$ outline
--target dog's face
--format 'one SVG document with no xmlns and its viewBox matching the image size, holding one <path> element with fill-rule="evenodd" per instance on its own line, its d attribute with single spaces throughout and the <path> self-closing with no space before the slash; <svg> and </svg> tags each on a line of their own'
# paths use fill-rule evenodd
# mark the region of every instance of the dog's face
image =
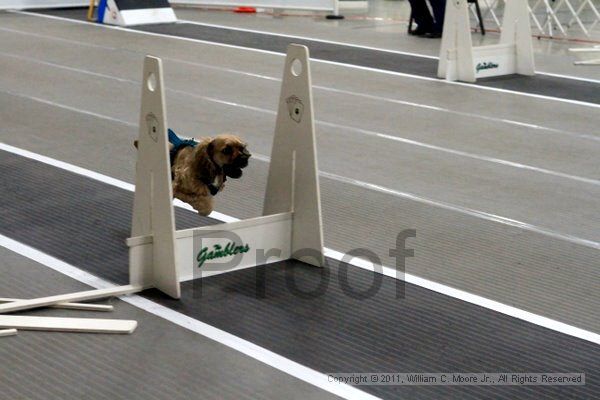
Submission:
<svg viewBox="0 0 600 400">
<path fill-rule="evenodd" d="M 248 160 L 251 156 L 250 152 L 247 149 L 247 145 L 238 136 L 227 134 L 222 134 L 217 136 L 210 142 L 209 146 L 213 161 L 220 167 L 222 168 L 226 176 L 236 179 L 242 177 L 242 169 L 248 165 Z"/>
</svg>

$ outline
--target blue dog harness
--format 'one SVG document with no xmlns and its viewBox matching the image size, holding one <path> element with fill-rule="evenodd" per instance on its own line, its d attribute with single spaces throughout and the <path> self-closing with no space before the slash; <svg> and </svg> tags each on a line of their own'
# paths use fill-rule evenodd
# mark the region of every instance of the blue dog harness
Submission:
<svg viewBox="0 0 600 400">
<path fill-rule="evenodd" d="M 174 146 L 170 151 L 170 163 L 172 167 L 178 152 L 182 149 L 186 147 L 196 147 L 199 143 L 193 139 L 187 139 L 183 140 L 177 136 L 173 130 L 168 129 L 168 138 L 169 142 Z M 215 196 L 219 191 L 219 187 L 215 186 L 213 182 L 207 181 L 205 179 L 201 179 L 203 183 L 207 186 L 212 196 Z M 173 171 L 172 173 L 172 179 L 174 179 Z M 223 178 L 223 182 L 226 180 Z"/>
<path fill-rule="evenodd" d="M 172 167 L 175 160 L 177 153 L 182 149 L 186 147 L 194 147 L 199 143 L 193 139 L 189 139 L 183 140 L 177 136 L 173 130 L 168 129 L 168 138 L 169 142 L 174 146 L 170 151 L 170 162 Z"/>
</svg>

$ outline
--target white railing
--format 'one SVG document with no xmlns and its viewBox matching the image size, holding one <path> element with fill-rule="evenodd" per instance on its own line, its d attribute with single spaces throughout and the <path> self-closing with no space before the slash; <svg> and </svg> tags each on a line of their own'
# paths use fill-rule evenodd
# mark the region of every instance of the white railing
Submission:
<svg viewBox="0 0 600 400">
<path fill-rule="evenodd" d="M 529 0 L 529 5 L 530 17 L 534 34 L 545 35 L 553 37 L 557 36 L 568 37 L 576 37 L 582 34 L 586 37 L 590 37 L 600 22 L 600 0 Z M 480 0 L 483 18 L 486 23 L 493 23 L 498 30 L 502 25 L 501 17 L 503 8 L 506 0 Z M 520 0 L 507 0 L 510 1 L 522 1 Z"/>
</svg>

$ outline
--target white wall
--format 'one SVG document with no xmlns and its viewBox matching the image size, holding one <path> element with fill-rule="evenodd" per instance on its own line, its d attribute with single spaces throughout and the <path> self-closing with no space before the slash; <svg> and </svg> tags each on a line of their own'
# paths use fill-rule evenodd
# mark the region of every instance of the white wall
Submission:
<svg viewBox="0 0 600 400">
<path fill-rule="evenodd" d="M 0 9 L 12 9 L 35 8 L 69 7 L 82 6 L 89 6 L 89 1 L 81 0 L 0 0 Z"/>
<path fill-rule="evenodd" d="M 230 6 L 234 7 L 241 6 L 245 6 L 267 8 L 292 9 L 299 10 L 332 11 L 334 11 L 337 6 L 337 0 L 170 0 L 171 3 L 176 4 L 189 4 L 215 6 Z"/>
<path fill-rule="evenodd" d="M 337 0 L 169 0 L 174 4 L 185 4 L 215 6 L 232 6 L 230 7 L 244 6 L 285 9 L 325 11 L 333 12 L 337 9 Z M 89 6 L 89 0 L 0 0 L 0 9 L 48 8 L 70 7 L 83 6 Z"/>
</svg>

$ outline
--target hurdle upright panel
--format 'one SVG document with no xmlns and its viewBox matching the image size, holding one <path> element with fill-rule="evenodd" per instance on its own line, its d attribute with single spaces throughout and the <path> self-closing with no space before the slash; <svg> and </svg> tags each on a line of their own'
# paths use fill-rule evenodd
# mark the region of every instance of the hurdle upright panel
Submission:
<svg viewBox="0 0 600 400">
<path fill-rule="evenodd" d="M 142 96 L 139 128 L 134 201 L 132 217 L 132 236 L 150 235 L 159 246 L 152 246 L 151 256 L 143 268 L 139 269 L 139 259 L 130 260 L 130 282 L 144 282 L 152 281 L 155 287 L 175 298 L 180 298 L 179 275 L 177 269 L 172 266 L 176 264 L 175 239 L 175 221 L 172 203 L 173 198 L 167 132 L 167 121 L 164 91 L 162 61 L 158 58 L 147 56 L 144 63 L 142 87 Z"/>
<path fill-rule="evenodd" d="M 498 44 L 473 47 L 467 0 L 449 0 L 446 8 L 438 68 L 438 77 L 453 81 L 475 82 L 477 78 L 481 78 L 511 74 L 534 75 L 534 62 L 531 31 L 527 0 L 506 0 L 500 40 Z"/>
<path fill-rule="evenodd" d="M 147 55 L 144 65 L 136 179 L 132 226 L 132 237 L 128 239 L 131 285 L 155 287 L 174 298 L 180 298 L 180 282 L 221 273 L 295 258 L 311 265 L 320 266 L 324 265 L 322 223 L 308 49 L 304 46 L 289 45 L 286 57 L 264 204 L 263 216 L 250 219 L 175 231 L 170 165 L 168 154 L 167 123 L 161 60 Z"/>
<path fill-rule="evenodd" d="M 293 220 L 291 236 L 291 252 L 297 254 L 308 249 L 319 251 L 313 256 L 302 257 L 305 262 L 319 266 L 324 263 L 322 250 L 323 246 L 322 219 L 319 184 L 312 90 L 308 48 L 304 46 L 290 45 L 287 50 L 280 96 L 263 212 L 263 215 L 268 215 L 293 211 Z"/>
</svg>

